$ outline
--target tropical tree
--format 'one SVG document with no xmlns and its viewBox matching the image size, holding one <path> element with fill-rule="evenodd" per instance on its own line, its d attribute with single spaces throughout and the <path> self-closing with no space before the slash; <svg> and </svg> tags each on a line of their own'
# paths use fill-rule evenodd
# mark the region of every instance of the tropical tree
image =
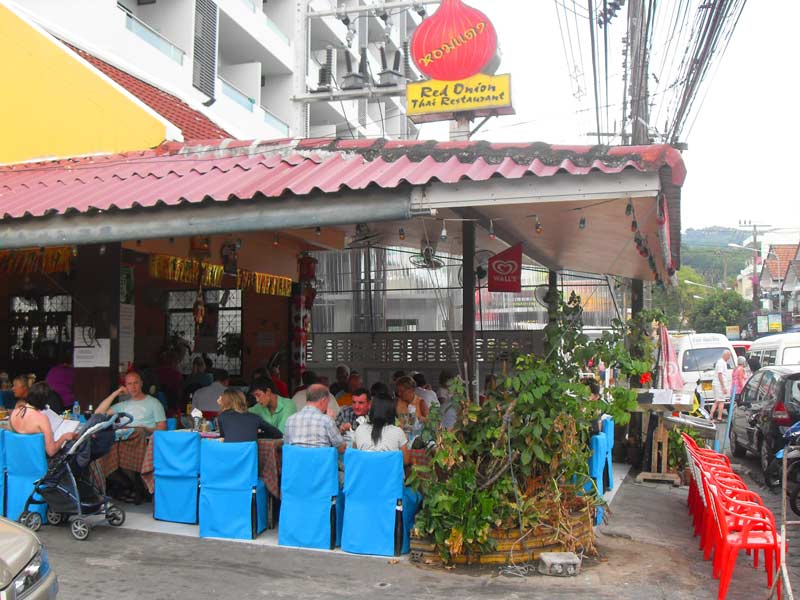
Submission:
<svg viewBox="0 0 800 600">
<path fill-rule="evenodd" d="M 665 287 L 654 288 L 652 298 L 653 308 L 662 311 L 665 315 L 667 327 L 672 330 L 686 329 L 688 317 L 698 300 L 694 298 L 702 288 L 685 283 L 689 281 L 703 285 L 707 285 L 702 275 L 690 266 L 684 266 L 677 272 L 678 282 L 678 287 Z"/>
<path fill-rule="evenodd" d="M 724 334 L 727 326 L 737 325 L 742 328 L 746 326 L 749 319 L 752 307 L 750 303 L 742 298 L 738 293 L 730 290 L 716 290 L 696 303 L 689 315 L 689 321 L 692 328 L 699 332 L 708 333 L 719 333 Z"/>
</svg>

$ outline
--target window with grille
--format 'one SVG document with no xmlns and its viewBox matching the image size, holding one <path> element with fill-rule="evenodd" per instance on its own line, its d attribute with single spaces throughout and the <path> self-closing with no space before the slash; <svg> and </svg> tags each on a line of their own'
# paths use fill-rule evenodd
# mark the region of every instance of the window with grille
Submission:
<svg viewBox="0 0 800 600">
<path fill-rule="evenodd" d="M 10 360 L 45 358 L 56 361 L 58 348 L 72 350 L 71 318 L 72 300 L 70 295 L 27 297 L 17 296 L 11 298 L 10 323 Z"/>
<path fill-rule="evenodd" d="M 196 0 L 195 9 L 194 40 L 194 52 L 193 85 L 208 96 L 214 99 L 217 71 L 218 12 L 217 4 L 212 0 Z"/>
<path fill-rule="evenodd" d="M 242 359 L 242 303 L 241 290 L 204 290 L 204 300 L 206 308 L 206 320 L 200 333 L 202 338 L 198 352 L 205 350 L 207 355 L 213 362 L 214 367 L 227 370 L 231 375 L 241 375 Z M 177 335 L 187 342 L 190 348 L 195 348 L 195 325 L 193 309 L 197 294 L 194 290 L 170 291 L 168 295 L 167 335 Z M 186 353 L 179 368 L 184 373 L 190 372 L 193 353 Z"/>
</svg>

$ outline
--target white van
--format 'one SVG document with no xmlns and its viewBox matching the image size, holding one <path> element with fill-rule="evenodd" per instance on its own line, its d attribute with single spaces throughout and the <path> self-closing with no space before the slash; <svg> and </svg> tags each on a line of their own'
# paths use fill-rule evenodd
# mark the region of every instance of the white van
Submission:
<svg viewBox="0 0 800 600">
<path fill-rule="evenodd" d="M 674 339 L 677 356 L 677 362 L 683 382 L 683 393 L 692 395 L 700 382 L 705 403 L 713 402 L 713 390 L 714 366 L 725 350 L 729 350 L 731 357 L 728 362 L 729 369 L 733 369 L 735 365 L 736 354 L 731 343 L 723 334 L 691 334 L 678 337 Z"/>
<path fill-rule="evenodd" d="M 747 354 L 748 361 L 756 360 L 759 367 L 773 366 L 796 365 L 800 364 L 800 333 L 787 333 L 783 334 L 776 334 L 759 338 L 752 343 Z"/>
</svg>

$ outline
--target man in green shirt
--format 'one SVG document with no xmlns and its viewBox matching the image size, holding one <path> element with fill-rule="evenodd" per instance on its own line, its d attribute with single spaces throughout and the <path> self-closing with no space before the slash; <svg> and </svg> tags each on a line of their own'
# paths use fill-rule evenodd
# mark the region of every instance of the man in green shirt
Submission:
<svg viewBox="0 0 800 600">
<path fill-rule="evenodd" d="M 283 433 L 285 429 L 286 420 L 297 411 L 296 406 L 292 400 L 279 396 L 272 380 L 268 378 L 262 378 L 252 383 L 250 390 L 250 394 L 256 399 L 256 404 L 249 409 L 250 412 L 260 416 L 263 420 L 277 428 Z"/>
</svg>

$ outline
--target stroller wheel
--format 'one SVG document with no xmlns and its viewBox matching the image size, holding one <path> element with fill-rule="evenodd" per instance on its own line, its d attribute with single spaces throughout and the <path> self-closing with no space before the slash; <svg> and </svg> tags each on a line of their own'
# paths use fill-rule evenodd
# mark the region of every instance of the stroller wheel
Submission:
<svg viewBox="0 0 800 600">
<path fill-rule="evenodd" d="M 46 515 L 47 520 L 49 524 L 56 526 L 60 524 L 64 521 L 64 517 L 61 513 L 57 512 L 52 509 L 48 508 Z"/>
<path fill-rule="evenodd" d="M 106 511 L 105 516 L 107 521 L 111 526 L 118 527 L 122 526 L 124 524 L 126 517 L 125 511 L 119 507 L 115 506 L 110 506 Z"/>
<path fill-rule="evenodd" d="M 24 512 L 20 515 L 19 522 L 24 526 L 32 531 L 36 532 L 41 528 L 42 522 L 42 517 L 40 513 L 34 512 Z"/>
<path fill-rule="evenodd" d="M 71 524 L 71 532 L 73 536 L 76 540 L 84 540 L 88 537 L 90 530 L 88 523 L 84 520 L 79 518 L 72 521 Z"/>
</svg>

